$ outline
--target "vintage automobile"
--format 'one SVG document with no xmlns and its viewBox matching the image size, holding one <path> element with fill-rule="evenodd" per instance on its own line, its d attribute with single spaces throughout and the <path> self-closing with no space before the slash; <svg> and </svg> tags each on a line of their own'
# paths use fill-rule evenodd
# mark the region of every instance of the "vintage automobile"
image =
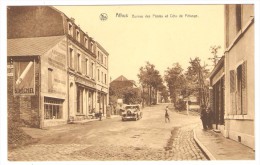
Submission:
<svg viewBox="0 0 260 165">
<path fill-rule="evenodd" d="M 134 119 L 135 121 L 141 119 L 142 117 L 142 115 L 141 106 L 137 104 L 133 105 L 127 105 L 125 106 L 123 111 L 122 114 L 122 121 Z"/>
</svg>

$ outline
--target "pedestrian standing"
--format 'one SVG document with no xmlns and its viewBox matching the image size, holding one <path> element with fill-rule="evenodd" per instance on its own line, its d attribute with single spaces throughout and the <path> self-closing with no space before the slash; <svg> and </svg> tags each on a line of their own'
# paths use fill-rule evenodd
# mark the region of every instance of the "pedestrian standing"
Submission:
<svg viewBox="0 0 260 165">
<path fill-rule="evenodd" d="M 165 123 L 167 123 L 167 121 L 170 122 L 170 119 L 168 111 L 168 109 L 169 111 L 168 106 L 166 106 L 165 113 Z"/>
<path fill-rule="evenodd" d="M 207 114 L 206 109 L 204 105 L 201 105 L 201 109 L 200 118 L 202 121 L 203 129 L 206 130 L 207 128 Z"/>
<path fill-rule="evenodd" d="M 100 108 L 99 113 L 99 119 L 101 122 L 102 118 L 102 108 Z"/>
<path fill-rule="evenodd" d="M 209 106 L 206 111 L 207 113 L 207 121 L 206 119 L 207 123 L 207 127 L 208 129 L 212 129 L 212 125 L 213 115 L 211 110 Z"/>
</svg>

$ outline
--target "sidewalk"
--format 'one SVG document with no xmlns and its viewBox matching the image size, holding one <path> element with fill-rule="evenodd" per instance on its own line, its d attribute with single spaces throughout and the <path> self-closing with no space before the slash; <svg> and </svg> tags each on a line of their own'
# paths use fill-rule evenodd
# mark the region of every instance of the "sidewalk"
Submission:
<svg viewBox="0 0 260 165">
<path fill-rule="evenodd" d="M 83 120 L 73 121 L 74 124 L 81 123 L 85 123 L 94 121 L 98 121 L 99 119 L 98 117 L 97 119 L 95 118 L 93 119 L 87 119 Z M 102 120 L 115 118 L 118 117 L 122 117 L 118 115 L 111 115 L 110 118 L 105 117 L 107 116 L 102 116 Z"/>
<path fill-rule="evenodd" d="M 212 130 L 203 131 L 205 130 L 203 130 L 201 125 L 199 125 L 193 130 L 194 134 L 194 138 L 197 143 L 209 158 L 211 160 L 255 160 L 255 152 L 250 148 L 240 143 L 230 139 L 225 138 L 221 133 L 217 133 Z"/>
</svg>

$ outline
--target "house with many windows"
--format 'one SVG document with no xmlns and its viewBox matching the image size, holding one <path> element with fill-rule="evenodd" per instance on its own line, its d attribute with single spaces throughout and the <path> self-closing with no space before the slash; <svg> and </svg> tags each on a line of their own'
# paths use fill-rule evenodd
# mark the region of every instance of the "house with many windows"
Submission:
<svg viewBox="0 0 260 165">
<path fill-rule="evenodd" d="M 63 13 L 51 6 L 10 6 L 7 11 L 8 41 L 7 49 L 8 69 L 8 111 L 9 121 L 21 123 L 23 125 L 42 128 L 48 126 L 56 125 L 65 123 L 69 120 L 81 120 L 89 118 L 89 115 L 102 109 L 104 116 L 106 113 L 106 106 L 108 102 L 108 59 L 109 55 L 103 47 L 85 32 L 76 24 L 74 19 L 68 17 Z"/>
</svg>

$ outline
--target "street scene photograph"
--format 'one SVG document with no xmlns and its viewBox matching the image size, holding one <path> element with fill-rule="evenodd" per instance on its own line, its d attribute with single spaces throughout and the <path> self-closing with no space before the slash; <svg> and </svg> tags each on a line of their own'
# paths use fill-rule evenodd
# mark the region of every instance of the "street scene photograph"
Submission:
<svg viewBox="0 0 260 165">
<path fill-rule="evenodd" d="M 97 161 L 173 161 L 201 161 L 206 162 L 238 160 L 254 162 L 257 158 L 256 152 L 255 75 L 255 17 L 255 4 L 183 4 L 107 5 L 6 5 L 6 11 L 6 72 L 6 108 L 2 109 L 6 112 L 6 138 L 6 162 L 11 163 L 26 162 L 35 164 L 48 161 L 67 162 L 67 161 L 91 163 Z"/>
</svg>

